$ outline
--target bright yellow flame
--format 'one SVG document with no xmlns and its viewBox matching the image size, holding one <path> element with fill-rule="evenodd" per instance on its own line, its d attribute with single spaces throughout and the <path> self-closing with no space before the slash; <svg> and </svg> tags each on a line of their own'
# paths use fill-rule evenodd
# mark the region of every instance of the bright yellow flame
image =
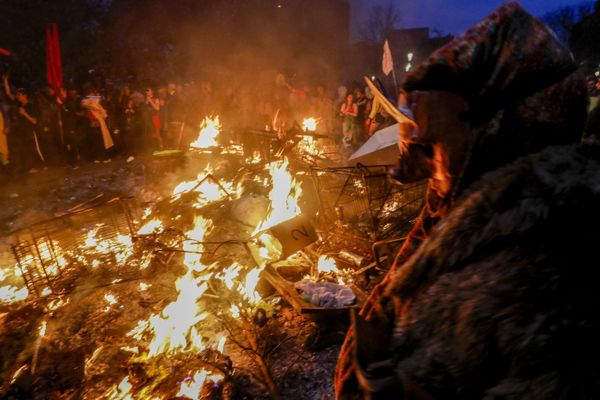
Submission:
<svg viewBox="0 0 600 400">
<path fill-rule="evenodd" d="M 224 348 L 226 341 L 226 336 L 221 336 L 219 340 L 217 345 L 217 349 L 220 353 L 224 353 Z"/>
<path fill-rule="evenodd" d="M 209 372 L 205 370 L 201 370 L 196 372 L 190 380 L 182 382 L 179 391 L 176 395 L 178 397 L 186 397 L 193 400 L 199 400 L 203 386 L 207 380 L 216 383 L 220 382 L 223 378 L 223 376 L 219 374 L 213 374 L 209 375 Z"/>
<path fill-rule="evenodd" d="M 195 373 L 194 377 L 187 382 L 182 382 L 179 391 L 176 396 L 181 397 L 185 396 L 186 397 L 194 400 L 198 400 L 200 397 L 201 391 L 208 374 L 207 370 L 202 370 Z"/>
<path fill-rule="evenodd" d="M 52 311 L 54 311 L 70 303 L 70 298 L 64 298 L 66 299 L 58 298 L 60 299 L 55 299 L 49 302 L 47 306 L 46 305 L 47 310 Z"/>
<path fill-rule="evenodd" d="M 106 397 L 109 400 L 133 400 L 131 393 L 132 386 L 129 382 L 128 377 L 125 377 L 119 384 L 119 385 L 112 388 L 108 393 Z"/>
<path fill-rule="evenodd" d="M 38 329 L 38 336 L 40 337 L 44 337 L 46 333 L 47 323 L 44 319 L 41 324 L 39 328 Z"/>
<path fill-rule="evenodd" d="M 128 260 L 133 254 L 133 244 L 130 236 L 119 234 L 114 237 L 108 237 L 98 240 L 98 232 L 103 226 L 103 224 L 97 224 L 95 228 L 87 232 L 84 241 L 84 246 L 86 255 L 91 261 L 92 268 L 96 268 L 102 264 L 99 258 L 112 254 L 115 258 L 117 263 L 121 264 Z M 88 263 L 85 258 L 80 260 L 81 262 Z"/>
<path fill-rule="evenodd" d="M 337 267 L 335 259 L 334 260 L 332 257 L 321 255 L 318 261 L 317 268 L 318 272 L 323 273 L 339 273 L 339 271 Z"/>
<path fill-rule="evenodd" d="M 98 232 L 99 227 L 97 226 L 96 228 L 91 230 L 87 232 L 86 238 L 84 243 L 87 247 L 94 248 L 97 246 L 96 236 Z"/>
<path fill-rule="evenodd" d="M 213 169 L 209 164 L 205 169 L 198 174 L 195 180 L 189 181 L 184 181 L 180 183 L 173 189 L 172 196 L 172 202 L 173 202 L 179 199 L 183 193 L 193 192 L 198 194 L 195 202 L 193 205 L 194 208 L 201 208 L 211 203 L 225 198 L 229 194 L 233 194 L 240 191 L 241 187 L 234 187 L 234 183 L 229 181 L 221 180 L 217 183 L 207 177 L 213 173 Z"/>
<path fill-rule="evenodd" d="M 306 118 L 303 120 L 302 127 L 303 131 L 306 131 L 315 132 L 317 129 L 318 122 L 316 118 L 312 117 L 308 117 L 310 118 Z"/>
<path fill-rule="evenodd" d="M 240 291 L 249 302 L 254 304 L 258 303 L 261 299 L 260 295 L 255 290 L 258 282 L 261 269 L 259 268 L 255 268 L 248 272 L 243 288 L 242 287 Z"/>
<path fill-rule="evenodd" d="M 283 250 L 281 242 L 269 232 L 261 232 L 255 236 L 249 244 L 254 258 L 262 268 L 267 262 L 279 260 L 282 256 Z"/>
<path fill-rule="evenodd" d="M 302 152 L 307 153 L 314 156 L 321 154 L 321 150 L 316 139 L 310 136 L 304 136 L 298 143 L 297 148 Z"/>
<path fill-rule="evenodd" d="M 108 304 L 113 305 L 117 303 L 117 301 L 114 295 L 109 293 L 108 293 L 104 295 L 104 299 Z"/>
<path fill-rule="evenodd" d="M 262 161 L 262 157 L 259 151 L 254 151 L 252 157 L 248 157 L 245 159 L 245 163 L 248 164 L 257 164 L 261 162 Z"/>
<path fill-rule="evenodd" d="M 0 287 L 0 303 L 6 303 L 6 304 L 15 302 L 20 301 L 26 299 L 29 293 L 27 287 L 19 288 L 9 285 Z"/>
<path fill-rule="evenodd" d="M 230 308 L 230 312 L 233 317 L 235 318 L 239 318 L 240 316 L 240 308 L 236 305 L 232 305 Z"/>
<path fill-rule="evenodd" d="M 201 254 L 196 253 L 202 250 L 202 245 L 195 242 L 202 241 L 205 235 L 212 225 L 211 221 L 200 217 L 195 217 L 195 227 L 185 234 L 190 240 L 184 242 L 183 248 L 186 252 L 184 258 L 184 264 L 187 269 L 187 273 L 176 281 L 176 288 L 179 293 L 178 298 L 173 302 L 166 306 L 160 315 L 153 315 L 146 321 L 139 321 L 137 327 L 131 331 L 128 335 L 140 340 L 146 332 L 153 335 L 149 346 L 148 356 L 152 357 L 162 353 L 195 350 L 201 350 L 205 348 L 203 341 L 195 326 L 199 322 L 207 318 L 208 313 L 201 312 L 197 303 L 208 288 L 206 281 L 213 276 L 206 272 L 208 268 L 201 263 Z"/>
<path fill-rule="evenodd" d="M 234 285 L 234 280 L 239 274 L 242 268 L 238 263 L 235 263 L 230 266 L 222 270 L 216 277 L 222 279 L 224 283 L 228 289 L 233 289 Z"/>
<path fill-rule="evenodd" d="M 139 229 L 137 233 L 141 235 L 147 235 L 160 232 L 164 229 L 163 226 L 162 221 L 156 218 L 153 218 L 147 222 Z"/>
<path fill-rule="evenodd" d="M 203 120 L 201 125 L 201 129 L 196 140 L 190 144 L 190 148 L 206 148 L 218 146 L 216 139 L 219 134 L 221 129 L 221 125 L 219 120 L 219 116 L 213 117 L 215 118 L 207 117 Z"/>
<path fill-rule="evenodd" d="M 302 192 L 301 186 L 287 170 L 289 162 L 286 157 L 284 160 L 271 163 L 266 166 L 272 178 L 272 188 L 269 194 L 270 204 L 269 214 L 265 220 L 255 229 L 255 234 L 294 217 L 301 213 L 298 200 Z"/>
</svg>

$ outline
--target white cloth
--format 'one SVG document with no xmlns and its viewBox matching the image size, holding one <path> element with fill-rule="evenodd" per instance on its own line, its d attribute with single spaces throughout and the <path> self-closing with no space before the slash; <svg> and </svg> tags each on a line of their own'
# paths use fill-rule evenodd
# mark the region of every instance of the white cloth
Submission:
<svg viewBox="0 0 600 400">
<path fill-rule="evenodd" d="M 107 113 L 105 109 L 101 106 L 99 102 L 99 98 L 95 96 L 91 96 L 83 99 L 81 103 L 82 107 L 86 108 L 98 121 L 99 123 L 102 135 L 103 143 L 105 149 L 108 149 L 114 146 L 114 143 L 105 122 L 105 118 L 107 117 Z"/>
</svg>

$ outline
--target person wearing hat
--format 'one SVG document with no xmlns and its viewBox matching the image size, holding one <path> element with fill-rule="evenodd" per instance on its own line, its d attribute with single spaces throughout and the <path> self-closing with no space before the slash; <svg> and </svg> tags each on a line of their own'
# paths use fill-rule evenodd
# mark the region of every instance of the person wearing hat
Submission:
<svg viewBox="0 0 600 400">
<path fill-rule="evenodd" d="M 471 29 L 434 52 L 428 60 L 407 75 L 402 87 L 408 114 L 389 108 L 398 114 L 401 155 L 391 177 L 402 183 L 428 178 L 428 190 L 421 215 L 403 243 L 390 270 L 352 319 L 352 326 L 341 349 L 335 377 L 337 399 L 584 399 L 600 398 L 600 368 L 598 364 L 600 320 L 598 316 L 596 250 L 600 217 L 600 145 L 594 141 L 580 143 L 586 119 L 587 95 L 585 81 L 569 50 L 546 25 L 525 11 L 517 2 L 508 2 Z M 412 116 L 413 125 L 403 121 Z"/>
</svg>

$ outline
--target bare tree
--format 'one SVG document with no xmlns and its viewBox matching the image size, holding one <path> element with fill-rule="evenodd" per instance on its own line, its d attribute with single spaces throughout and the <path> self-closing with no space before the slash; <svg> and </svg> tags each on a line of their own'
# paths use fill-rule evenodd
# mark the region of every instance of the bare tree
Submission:
<svg viewBox="0 0 600 400">
<path fill-rule="evenodd" d="M 548 12 L 542 16 L 542 20 L 551 28 L 554 30 L 557 35 L 563 42 L 568 43 L 570 39 L 575 25 L 585 17 L 593 13 L 594 11 L 594 3 L 590 1 L 571 6 L 564 6 Z"/>
<path fill-rule="evenodd" d="M 382 42 L 385 38 L 386 32 L 392 29 L 397 28 L 401 20 L 401 13 L 396 3 L 390 1 L 387 5 L 377 5 L 370 7 L 368 11 L 363 23 L 359 27 L 359 36 L 365 41 L 377 43 Z"/>
</svg>

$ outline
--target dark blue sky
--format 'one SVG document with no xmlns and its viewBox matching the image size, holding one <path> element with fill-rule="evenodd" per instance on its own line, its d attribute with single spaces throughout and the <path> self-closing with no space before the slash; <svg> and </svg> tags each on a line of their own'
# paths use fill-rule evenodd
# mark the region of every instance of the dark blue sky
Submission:
<svg viewBox="0 0 600 400">
<path fill-rule="evenodd" d="M 486 16 L 501 4 L 503 0 L 393 0 L 401 11 L 402 15 L 401 25 L 406 28 L 419 27 L 427 27 L 440 29 L 444 33 L 459 34 Z M 520 0 L 521 5 L 532 14 L 539 16 L 550 10 L 566 5 L 574 5 L 582 3 L 582 0 Z M 363 15 L 371 5 L 380 4 L 387 4 L 391 0 L 352 0 L 353 28 L 359 23 L 361 14 Z M 356 29 L 353 29 L 352 38 L 356 39 Z"/>
</svg>

